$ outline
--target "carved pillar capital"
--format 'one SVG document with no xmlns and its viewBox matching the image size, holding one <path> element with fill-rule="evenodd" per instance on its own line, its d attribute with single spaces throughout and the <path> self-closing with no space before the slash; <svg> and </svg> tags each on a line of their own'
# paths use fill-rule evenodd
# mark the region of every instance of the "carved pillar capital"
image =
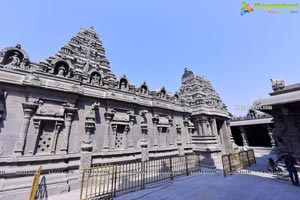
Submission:
<svg viewBox="0 0 300 200">
<path fill-rule="evenodd" d="M 162 131 L 162 127 L 157 127 L 158 133 L 161 133 Z"/>
<path fill-rule="evenodd" d="M 73 117 L 76 112 L 77 114 L 78 109 L 76 108 L 71 108 L 67 107 L 66 109 L 65 107 L 65 116 L 66 120 L 72 120 Z"/>
<path fill-rule="evenodd" d="M 114 116 L 114 113 L 112 112 L 105 112 L 104 115 L 106 123 L 110 123 L 112 120 Z"/>
<path fill-rule="evenodd" d="M 115 132 L 117 129 L 117 124 L 112 124 L 111 126 L 113 131 Z"/>
<path fill-rule="evenodd" d="M 186 128 L 189 124 L 188 120 L 184 120 L 183 123 Z"/>
<path fill-rule="evenodd" d="M 24 118 L 31 118 L 32 115 L 35 110 L 37 109 L 38 105 L 33 103 L 22 103 L 23 110 L 24 114 Z"/>
<path fill-rule="evenodd" d="M 132 114 L 129 115 L 129 120 L 131 124 L 133 124 L 136 118 L 136 115 Z"/>
<path fill-rule="evenodd" d="M 159 120 L 159 118 L 157 117 L 153 117 L 152 120 L 154 125 L 156 126 L 158 124 Z"/>
</svg>

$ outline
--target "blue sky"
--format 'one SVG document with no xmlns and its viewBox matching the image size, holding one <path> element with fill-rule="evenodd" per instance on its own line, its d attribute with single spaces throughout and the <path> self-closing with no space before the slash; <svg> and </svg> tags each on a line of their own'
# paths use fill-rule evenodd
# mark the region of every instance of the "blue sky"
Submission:
<svg viewBox="0 0 300 200">
<path fill-rule="evenodd" d="M 231 112 L 236 115 L 243 115 L 245 111 L 235 110 L 235 105 L 252 105 L 253 101 L 259 98 L 268 96 L 268 92 L 272 92 L 270 79 L 284 78 L 287 84 L 300 83 L 300 25 L 300 14 L 268 14 L 266 10 L 256 8 L 253 13 L 240 16 L 241 1 L 231 1 L 167 0 L 153 0 L 149 1 L 131 0 L 87 0 L 83 1 L 33 0 L 20 1 L 11 0 L 1 2 L 1 8 L 0 49 L 20 43 L 29 55 L 31 60 L 38 61 L 53 55 L 79 31 L 81 27 L 89 27 L 93 25 L 101 38 L 113 71 L 118 77 L 125 73 L 131 82 L 138 86 L 145 80 L 151 89 L 155 89 L 165 86 L 168 91 L 174 92 L 179 90 L 181 78 L 184 68 L 188 66 L 195 74 L 207 76 Z M 252 6 L 256 3 L 277 3 L 269 0 L 259 1 L 246 1 Z M 299 3 L 296 1 L 281 1 L 285 3 Z"/>
</svg>

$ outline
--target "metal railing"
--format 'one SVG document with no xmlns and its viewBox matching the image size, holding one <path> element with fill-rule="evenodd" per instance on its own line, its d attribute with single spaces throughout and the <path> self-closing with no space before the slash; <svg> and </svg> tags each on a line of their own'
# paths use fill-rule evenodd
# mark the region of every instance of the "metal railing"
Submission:
<svg viewBox="0 0 300 200">
<path fill-rule="evenodd" d="M 255 156 L 254 151 L 253 149 L 250 149 L 246 151 L 241 151 L 236 153 L 228 154 L 222 156 L 222 160 L 224 177 L 226 177 L 227 174 L 232 174 L 240 171 L 245 167 L 253 165 L 251 164 L 256 164 L 256 160 Z"/>
<path fill-rule="evenodd" d="M 140 161 L 140 160 L 120 162 L 106 164 L 85 169 L 82 172 L 82 180 L 80 196 L 80 200 L 94 200 L 105 197 L 113 197 L 117 195 L 115 193 L 132 189 L 144 189 L 145 185 L 156 182 L 168 179 L 173 180 L 174 177 L 182 175 L 189 175 L 191 172 L 200 171 L 200 160 L 199 155 L 184 155 L 186 156 L 153 158 L 147 161 Z"/>
</svg>

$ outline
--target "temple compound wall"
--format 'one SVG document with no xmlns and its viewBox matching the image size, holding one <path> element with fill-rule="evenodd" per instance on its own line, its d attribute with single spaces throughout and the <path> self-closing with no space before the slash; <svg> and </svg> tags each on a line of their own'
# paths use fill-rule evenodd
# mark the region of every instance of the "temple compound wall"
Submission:
<svg viewBox="0 0 300 200">
<path fill-rule="evenodd" d="M 32 62 L 27 54 L 19 44 L 14 47 L 5 48 L 0 53 L 0 195 L 0 199 L 23 199 L 29 195 L 33 177 L 33 173 L 41 164 L 43 168 L 42 175 L 47 187 L 48 195 L 65 192 L 80 187 L 80 169 L 109 162 L 140 159 L 145 160 L 155 157 L 183 155 L 195 153 L 201 157 L 201 166 L 212 167 L 220 165 L 220 156 L 233 150 L 233 140 L 229 125 L 230 117 L 226 107 L 207 79 L 196 75 L 189 70 L 185 69 L 180 90 L 172 94 L 163 87 L 157 91 L 151 91 L 146 82 L 137 87 L 131 84 L 125 75 L 116 78 L 111 69 L 99 36 L 92 27 L 87 29 L 81 29 L 57 54 L 39 62 Z"/>
</svg>

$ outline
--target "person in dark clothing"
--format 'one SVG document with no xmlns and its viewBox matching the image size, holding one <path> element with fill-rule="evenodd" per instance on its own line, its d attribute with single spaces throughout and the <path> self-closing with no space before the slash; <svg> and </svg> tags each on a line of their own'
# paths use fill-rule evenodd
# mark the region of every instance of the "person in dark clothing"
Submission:
<svg viewBox="0 0 300 200">
<path fill-rule="evenodd" d="M 282 155 L 281 155 L 279 159 L 275 162 L 277 163 L 277 162 L 282 160 L 283 159 L 285 163 L 285 165 L 289 173 L 291 181 L 292 181 L 293 185 L 295 185 L 299 186 L 299 180 L 297 172 L 297 169 L 295 168 L 295 164 L 297 164 L 296 160 L 289 154 L 291 153 L 287 153 Z"/>
</svg>

